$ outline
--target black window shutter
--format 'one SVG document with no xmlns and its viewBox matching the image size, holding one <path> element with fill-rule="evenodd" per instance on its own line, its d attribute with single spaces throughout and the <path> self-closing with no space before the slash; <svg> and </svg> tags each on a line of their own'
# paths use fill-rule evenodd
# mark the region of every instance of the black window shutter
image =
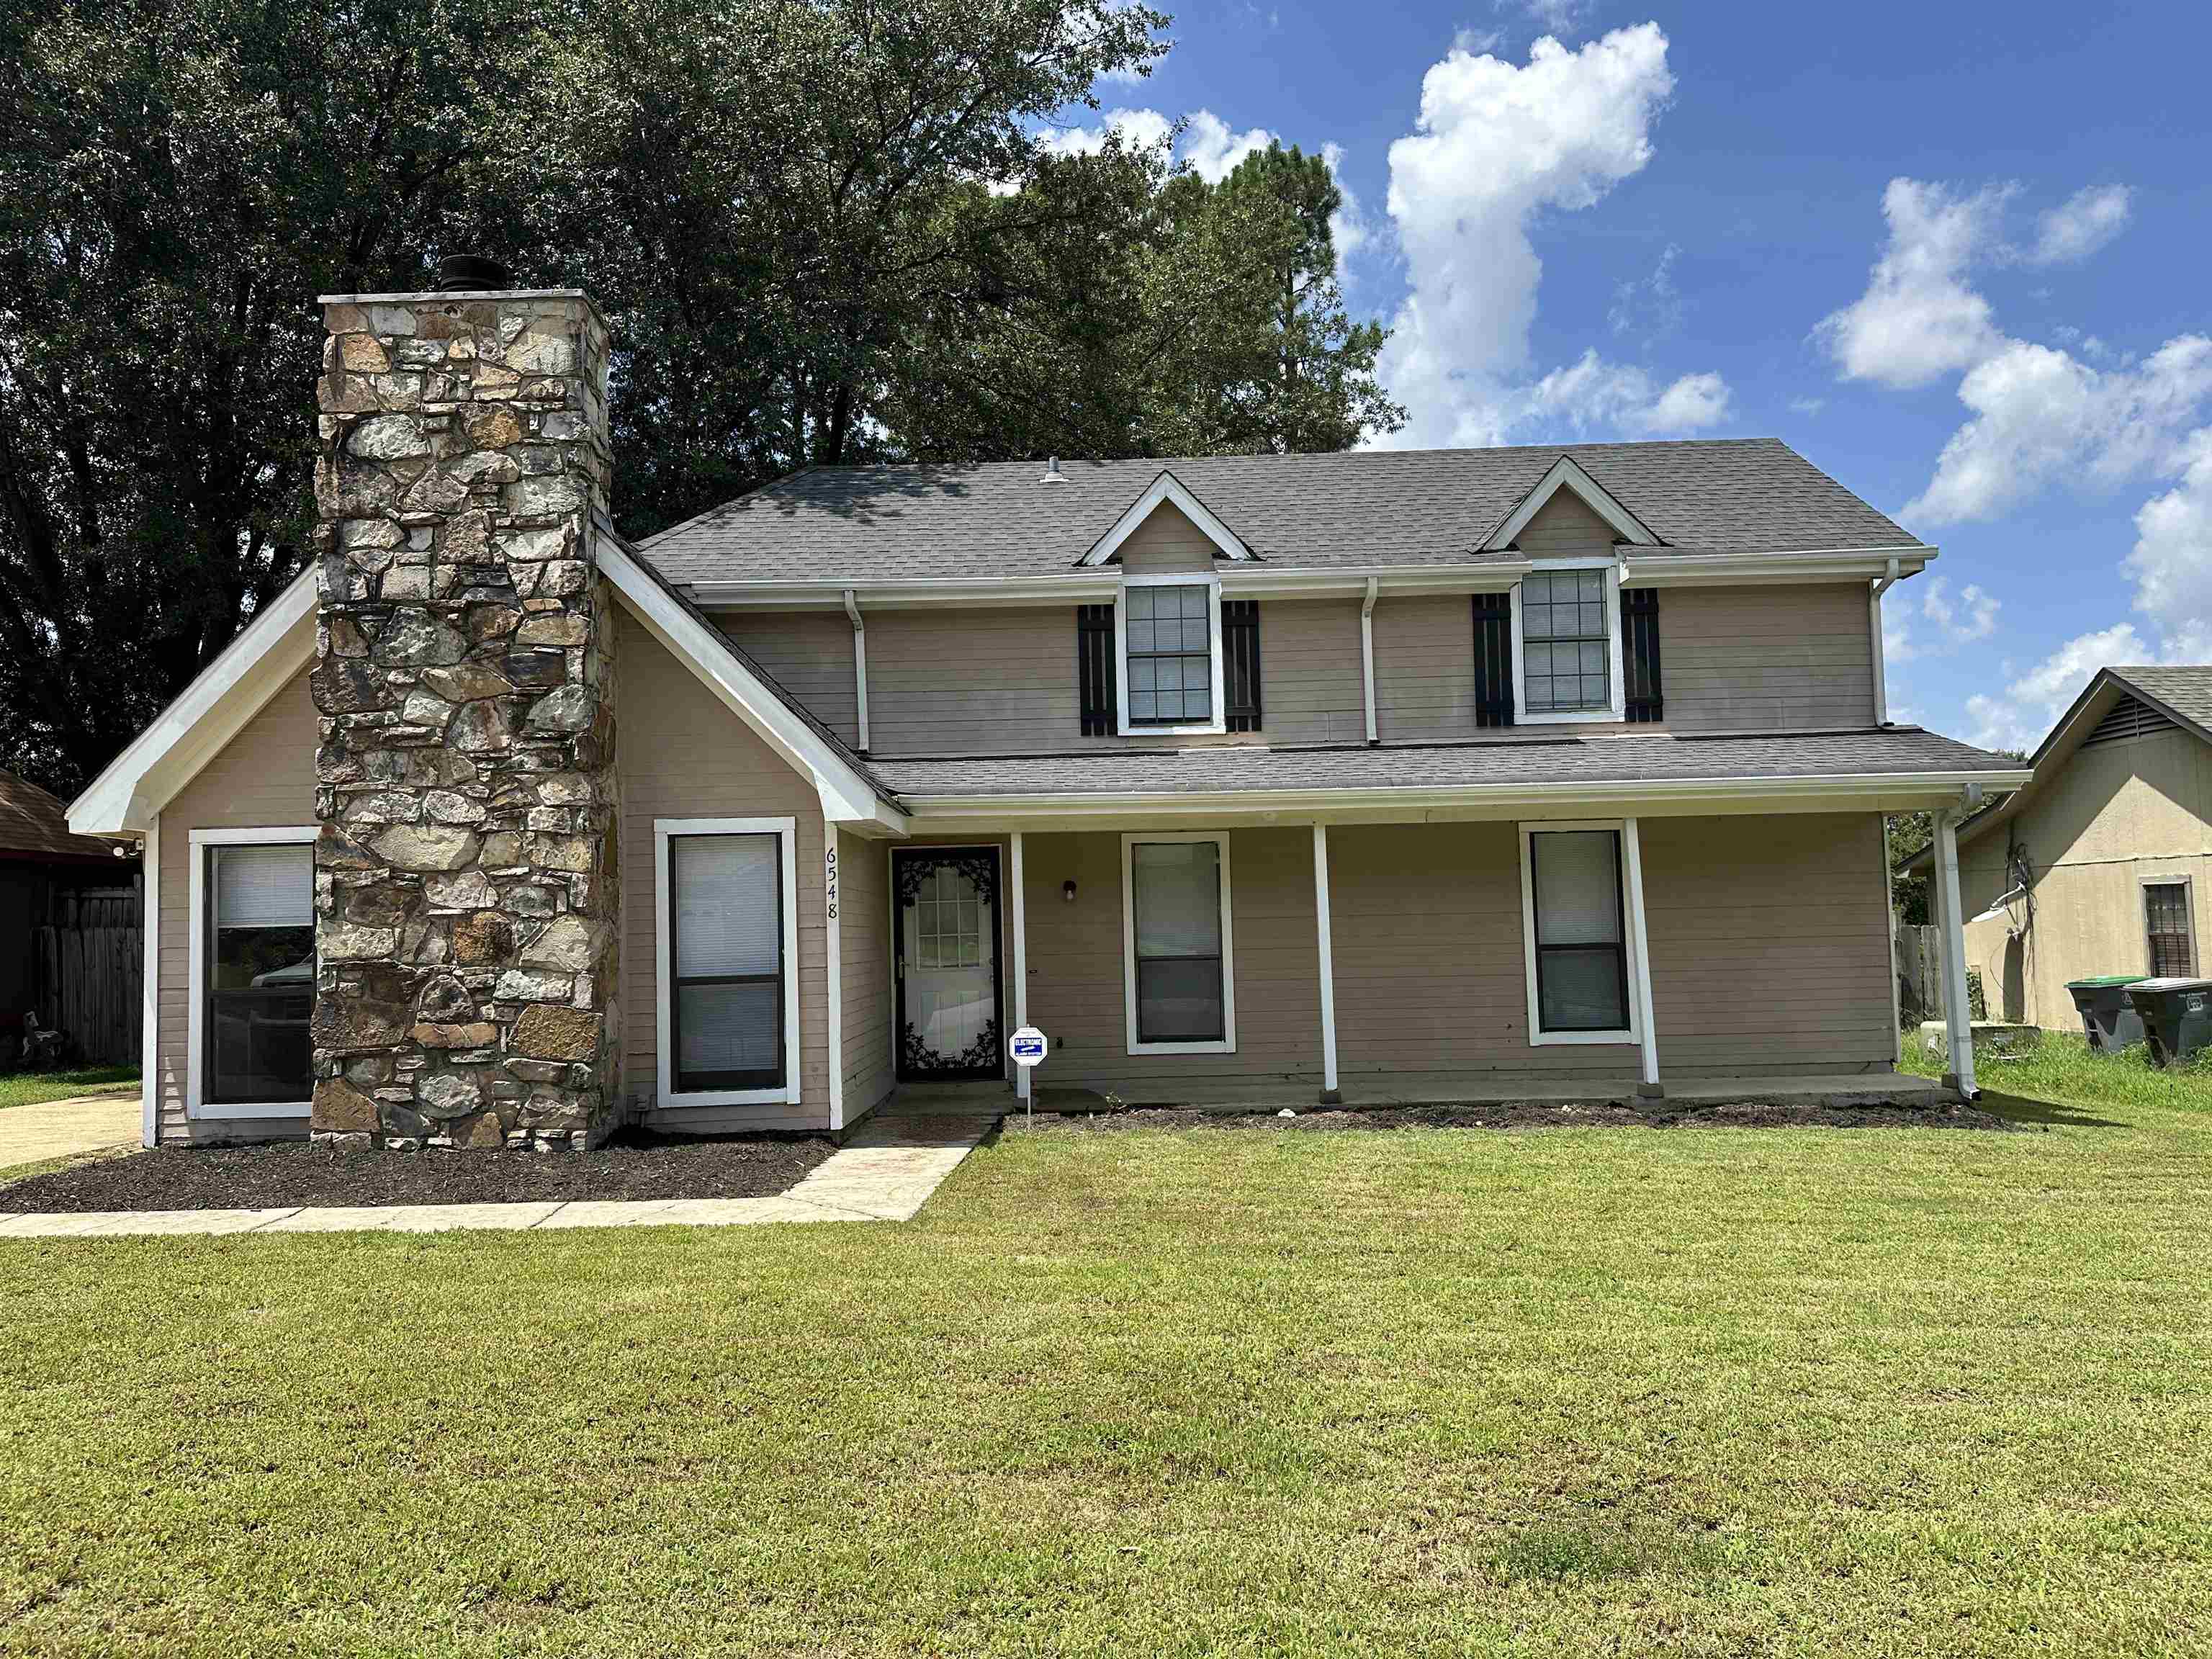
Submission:
<svg viewBox="0 0 2212 1659">
<path fill-rule="evenodd" d="M 1514 707 L 1510 595 L 1506 593 L 1478 593 L 1473 596 L 1474 635 L 1477 726 L 1510 726 L 1514 722 Z"/>
<path fill-rule="evenodd" d="M 1113 735 L 1117 722 L 1113 605 L 1105 604 L 1078 606 L 1078 641 L 1082 735 Z"/>
<path fill-rule="evenodd" d="M 1230 732 L 1256 732 L 1261 728 L 1261 677 L 1259 602 L 1255 600 L 1224 600 L 1221 604 L 1226 728 Z"/>
<path fill-rule="evenodd" d="M 1663 720 L 1658 591 L 1653 588 L 1622 589 L 1623 644 L 1626 720 L 1631 723 L 1653 723 Z"/>
</svg>

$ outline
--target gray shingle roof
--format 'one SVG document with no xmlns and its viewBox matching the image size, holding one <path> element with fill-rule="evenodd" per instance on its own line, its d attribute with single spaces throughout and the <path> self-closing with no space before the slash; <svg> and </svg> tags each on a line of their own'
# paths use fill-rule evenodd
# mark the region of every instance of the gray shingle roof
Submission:
<svg viewBox="0 0 2212 1659">
<path fill-rule="evenodd" d="M 1045 793 L 1118 793 L 1518 786 L 1550 783 L 1686 782 L 1745 778 L 1780 780 L 1831 775 L 1878 776 L 2014 770 L 2014 763 L 1915 726 L 1850 731 L 1701 737 L 1662 734 L 1555 739 L 1516 738 L 1429 745 L 1273 749 L 1225 745 L 1176 750 L 1103 750 L 1041 756 L 874 761 L 875 773 L 903 797 L 1014 795 Z"/>
<path fill-rule="evenodd" d="M 111 844 L 94 838 L 73 835 L 67 830 L 67 807 L 58 798 L 12 773 L 0 769 L 0 859 L 38 860 L 113 860 Z"/>
<path fill-rule="evenodd" d="M 809 469 L 645 540 L 644 555 L 673 582 L 1050 575 L 1068 570 L 1164 470 L 1170 471 L 1263 559 L 1294 568 L 1465 561 L 1565 453 L 1671 546 L 1688 551 L 1741 552 L 1912 546 L 1917 539 L 1774 439 L 1065 462 L 1065 483 L 1045 486 L 1039 462 Z"/>
<path fill-rule="evenodd" d="M 2117 666 L 2109 671 L 2112 677 L 2207 730 L 2212 730 L 2212 665 L 2147 666 Z"/>
</svg>

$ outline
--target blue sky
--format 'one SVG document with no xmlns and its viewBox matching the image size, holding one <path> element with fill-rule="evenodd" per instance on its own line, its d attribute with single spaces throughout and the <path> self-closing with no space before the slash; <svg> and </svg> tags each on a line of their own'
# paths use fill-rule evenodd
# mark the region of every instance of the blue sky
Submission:
<svg viewBox="0 0 2212 1659">
<path fill-rule="evenodd" d="M 1176 9 L 1171 52 L 1149 78 L 1102 86 L 1107 116 L 1142 137 L 1183 121 L 1178 155 L 1212 172 L 1270 135 L 1328 154 L 1353 204 L 1340 235 L 1349 305 L 1396 327 L 1385 362 L 1418 444 L 1773 434 L 1943 551 L 1887 600 L 1893 715 L 1985 743 L 2030 746 L 2102 662 L 2212 659 L 2212 134 L 2201 77 L 2212 48 L 2212 6 L 1864 3 L 1846 9 L 1691 0 L 1664 8 L 1598 0 L 1483 0 L 1434 7 L 1231 3 Z M 1060 142 L 1082 145 L 1103 116 L 1076 111 Z"/>
</svg>

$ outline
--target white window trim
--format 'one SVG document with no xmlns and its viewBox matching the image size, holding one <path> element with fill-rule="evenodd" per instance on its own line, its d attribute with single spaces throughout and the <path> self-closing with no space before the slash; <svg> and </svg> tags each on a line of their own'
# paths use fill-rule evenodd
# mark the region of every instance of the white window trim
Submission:
<svg viewBox="0 0 2212 1659">
<path fill-rule="evenodd" d="M 1121 859 L 1126 1052 L 1130 1055 L 1234 1054 L 1237 1047 L 1231 900 L 1230 836 L 1226 831 L 1159 832 L 1125 832 L 1121 838 Z M 1212 842 L 1218 849 L 1218 867 L 1224 1036 L 1218 1040 L 1140 1042 L 1138 1035 L 1136 952 L 1134 947 L 1133 847 L 1140 843 Z"/>
<path fill-rule="evenodd" d="M 1626 723 L 1626 708 L 1620 599 L 1620 563 L 1615 557 L 1583 556 L 1533 561 L 1532 574 L 1569 570 L 1603 569 L 1609 657 L 1609 709 L 1531 713 L 1526 708 L 1522 585 L 1516 582 L 1510 591 L 1512 646 L 1512 685 L 1516 725 Z"/>
<path fill-rule="evenodd" d="M 1125 574 L 1122 590 L 1115 594 L 1114 623 L 1116 668 L 1117 732 L 1123 736 L 1219 734 L 1226 732 L 1224 702 L 1224 682 L 1220 580 L 1218 575 L 1200 572 Z M 1208 592 L 1210 676 L 1212 717 L 1208 721 L 1169 725 L 1149 723 L 1132 724 L 1128 710 L 1129 680 L 1125 595 L 1127 587 L 1133 586 L 1206 586 Z"/>
<path fill-rule="evenodd" d="M 2198 948 L 2192 879 L 2188 873 L 2138 873 L 2139 920 L 2145 945 L 2145 972 L 2152 971 L 2148 889 L 2153 886 L 2179 885 L 2183 889 L 2185 921 L 2191 951 L 2191 969 L 2192 975 L 2201 975 L 2203 965 Z"/>
<path fill-rule="evenodd" d="M 234 1120 L 304 1118 L 311 1114 L 312 1102 L 224 1103 L 206 1102 L 204 1063 L 206 1054 L 205 1009 L 209 950 L 207 933 L 206 849 L 215 847 L 313 844 L 319 834 L 315 825 L 230 829 L 193 829 L 187 832 L 190 849 L 187 1000 L 186 1109 L 189 1119 Z"/>
<path fill-rule="evenodd" d="M 654 820 L 657 1111 L 694 1108 L 800 1103 L 804 1064 L 799 1036 L 801 969 L 798 948 L 798 892 L 795 850 L 797 822 L 794 817 Z M 768 1088 L 676 1092 L 672 1043 L 672 960 L 671 927 L 671 839 L 680 836 L 772 834 L 781 837 L 784 987 L 784 1048 L 787 1076 L 782 1085 Z"/>
<path fill-rule="evenodd" d="M 1643 1031 L 1638 1012 L 1643 1004 L 1645 969 L 1638 926 L 1631 914 L 1626 865 L 1630 854 L 1626 819 L 1524 822 L 1518 826 L 1522 904 L 1524 970 L 1527 1002 L 1528 1040 L 1531 1046 L 1573 1045 L 1641 1045 Z M 1626 1026 L 1609 1030 L 1545 1032 L 1540 1026 L 1536 950 L 1536 921 L 1530 839 L 1537 834 L 1610 830 L 1620 836 L 1616 878 L 1623 885 L 1620 899 L 1627 976 Z"/>
</svg>

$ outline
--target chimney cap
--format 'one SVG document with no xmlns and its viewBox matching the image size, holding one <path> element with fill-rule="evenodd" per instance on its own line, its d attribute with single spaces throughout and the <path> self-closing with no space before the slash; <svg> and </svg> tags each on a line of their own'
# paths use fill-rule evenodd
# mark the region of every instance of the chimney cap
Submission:
<svg viewBox="0 0 2212 1659">
<path fill-rule="evenodd" d="M 447 254 L 438 260 L 438 292 L 485 292 L 506 289 L 513 287 L 513 275 L 507 264 L 491 258 L 469 254 Z"/>
</svg>

